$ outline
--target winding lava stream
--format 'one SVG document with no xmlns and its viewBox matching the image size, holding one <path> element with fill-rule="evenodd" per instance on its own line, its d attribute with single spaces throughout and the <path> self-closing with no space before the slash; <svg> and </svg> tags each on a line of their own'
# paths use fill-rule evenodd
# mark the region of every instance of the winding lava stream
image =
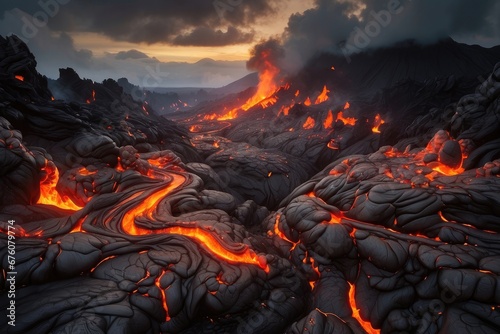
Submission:
<svg viewBox="0 0 500 334">
<path fill-rule="evenodd" d="M 172 178 L 171 182 L 166 186 L 154 192 L 125 214 L 122 221 L 122 230 L 129 235 L 135 236 L 139 236 L 157 234 L 177 234 L 186 236 L 197 241 L 203 248 L 221 258 L 231 263 L 242 263 L 246 264 L 257 265 L 267 273 L 270 269 L 264 256 L 257 256 L 255 252 L 246 246 L 242 252 L 235 253 L 225 248 L 212 234 L 213 233 L 197 227 L 185 227 L 177 226 L 158 229 L 149 229 L 141 227 L 135 224 L 135 218 L 145 216 L 150 219 L 154 219 L 153 214 L 161 200 L 184 184 L 186 180 L 185 176 L 174 173 L 167 174 Z"/>
</svg>

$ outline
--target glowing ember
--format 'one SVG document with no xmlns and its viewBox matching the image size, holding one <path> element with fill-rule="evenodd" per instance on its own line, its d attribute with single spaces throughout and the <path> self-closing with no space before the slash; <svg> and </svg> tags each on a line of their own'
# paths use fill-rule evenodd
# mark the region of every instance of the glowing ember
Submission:
<svg viewBox="0 0 500 334">
<path fill-rule="evenodd" d="M 348 102 L 346 102 L 344 106 L 344 110 L 351 108 L 350 107 L 350 103 Z"/>
<path fill-rule="evenodd" d="M 385 123 L 385 122 L 380 116 L 378 113 L 375 117 L 374 122 L 374 126 L 372 128 L 372 132 L 375 133 L 380 133 L 379 127 L 381 127 L 379 126 Z"/>
<path fill-rule="evenodd" d="M 303 129 L 312 129 L 315 125 L 315 120 L 311 117 L 309 116 L 306 120 L 304 124 L 303 125 Z"/>
<path fill-rule="evenodd" d="M 306 106 L 310 106 L 312 103 L 309 97 L 306 97 L 308 98 L 304 101 L 304 105 Z"/>
<path fill-rule="evenodd" d="M 370 322 L 366 321 L 361 317 L 359 308 L 356 306 L 355 293 L 355 286 L 349 283 L 350 288 L 349 293 L 349 300 L 353 314 L 352 313 L 352 317 L 356 319 L 367 333 L 370 334 L 379 334 L 381 330 L 374 329 L 371 324 Z"/>
<path fill-rule="evenodd" d="M 217 114 L 213 113 L 214 114 L 209 114 L 204 116 L 204 120 L 215 120 L 218 116 Z"/>
<path fill-rule="evenodd" d="M 344 117 L 343 113 L 341 110 L 337 115 L 337 120 L 338 120 L 342 121 L 345 125 L 349 125 L 354 126 L 357 120 L 356 118 L 352 117 Z"/>
<path fill-rule="evenodd" d="M 281 114 L 285 115 L 283 116 L 288 116 L 290 108 L 290 106 L 282 106 L 278 115 L 279 116 Z"/>
<path fill-rule="evenodd" d="M 333 114 L 331 110 L 329 110 L 327 116 L 324 121 L 323 124 L 324 129 L 328 129 L 332 128 L 332 126 L 334 119 Z"/>
<path fill-rule="evenodd" d="M 316 105 L 324 102 L 328 100 L 329 98 L 328 93 L 331 91 L 327 89 L 326 85 L 325 84 L 322 91 L 315 101 L 315 103 Z"/>
<path fill-rule="evenodd" d="M 95 90 L 92 90 L 92 93 L 91 98 L 86 100 L 86 103 L 89 104 L 92 102 L 96 101 L 96 97 L 95 97 L 96 95 Z"/>
<path fill-rule="evenodd" d="M 83 176 L 93 175 L 97 173 L 97 171 L 89 171 L 87 168 L 83 167 L 79 169 L 78 173 Z"/>
<path fill-rule="evenodd" d="M 298 90 L 297 90 L 294 95 L 296 97 L 298 97 L 300 95 L 300 91 Z"/>
<path fill-rule="evenodd" d="M 200 132 L 202 130 L 202 126 L 200 125 L 192 125 L 191 127 L 190 125 L 189 131 L 192 132 Z"/>
<path fill-rule="evenodd" d="M 16 79 L 20 81 L 24 81 L 25 80 L 24 76 L 20 75 L 16 75 L 15 78 Z"/>
<path fill-rule="evenodd" d="M 37 203 L 40 204 L 52 205 L 63 209 L 76 211 L 82 208 L 74 203 L 71 199 L 66 196 L 61 196 L 58 192 L 56 188 L 57 184 L 59 180 L 59 172 L 56 166 L 52 164 L 47 164 L 46 161 L 46 165 L 41 169 L 47 173 L 45 177 L 40 183 L 40 195 L 39 199 Z"/>
</svg>

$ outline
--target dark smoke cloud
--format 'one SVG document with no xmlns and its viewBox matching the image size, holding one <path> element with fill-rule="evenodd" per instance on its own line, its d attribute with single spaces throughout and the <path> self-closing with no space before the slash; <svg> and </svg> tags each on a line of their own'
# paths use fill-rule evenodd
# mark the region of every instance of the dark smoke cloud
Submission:
<svg viewBox="0 0 500 334">
<path fill-rule="evenodd" d="M 276 39 L 271 38 L 256 45 L 254 47 L 251 51 L 251 56 L 247 63 L 247 69 L 261 72 L 269 68 L 269 65 L 279 65 L 285 55 L 285 51 L 283 47 L 280 42 Z"/>
<path fill-rule="evenodd" d="M 123 0 L 64 0 L 65 5 L 60 5 L 60 14 L 56 15 L 50 19 L 49 26 L 53 31 L 74 32 L 91 32 L 100 33 L 118 41 L 153 44 L 160 43 L 179 45 L 208 46 L 220 46 L 251 42 L 254 36 L 252 26 L 261 19 L 265 18 L 279 10 L 279 6 L 288 0 L 269 1 L 265 0 L 193 0 L 186 1 L 172 0 L 145 0 L 141 1 Z M 1 16 L 6 9 L 18 8 L 32 15 L 41 9 L 37 1 L 24 1 L 2 0 L 0 7 Z M 40 0 L 45 3 L 60 0 Z"/>
<path fill-rule="evenodd" d="M 286 50 L 289 70 L 295 70 L 318 52 L 358 52 L 372 48 L 388 46 L 401 41 L 412 39 L 421 44 L 429 44 L 448 37 L 469 42 L 473 42 L 489 46 L 500 44 L 500 2 L 495 0 L 476 1 L 472 0 L 365 0 L 315 0 L 315 7 L 300 14 L 295 14 L 290 17 L 288 25 L 283 35 L 283 45 Z"/>
</svg>

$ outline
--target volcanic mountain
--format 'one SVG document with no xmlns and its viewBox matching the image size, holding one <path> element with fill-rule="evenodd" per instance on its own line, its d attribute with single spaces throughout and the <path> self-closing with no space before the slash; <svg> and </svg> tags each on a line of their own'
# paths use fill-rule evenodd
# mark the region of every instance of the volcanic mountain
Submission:
<svg viewBox="0 0 500 334">
<path fill-rule="evenodd" d="M 0 38 L 0 185 L 0 256 L 2 265 L 0 307 L 8 312 L 0 320 L 0 330 L 9 333 L 389 333 L 497 333 L 499 326 L 500 234 L 500 66 L 497 48 L 487 49 L 445 41 L 425 48 L 411 43 L 351 56 L 350 61 L 337 55 L 320 55 L 295 75 L 278 82 L 279 68 L 263 53 L 258 86 L 163 118 L 145 101 L 137 101 L 112 79 L 99 83 L 84 79 L 71 69 L 61 70 L 52 93 L 45 78 L 36 71 L 36 59 L 17 37 Z"/>
</svg>

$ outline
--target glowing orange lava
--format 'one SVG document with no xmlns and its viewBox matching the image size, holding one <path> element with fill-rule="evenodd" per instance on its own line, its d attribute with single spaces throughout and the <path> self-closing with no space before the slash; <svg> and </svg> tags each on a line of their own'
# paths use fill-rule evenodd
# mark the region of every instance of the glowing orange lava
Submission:
<svg viewBox="0 0 500 334">
<path fill-rule="evenodd" d="M 279 219 L 280 221 L 281 214 L 277 213 L 276 216 L 274 227 L 274 234 L 276 235 L 283 240 L 287 241 L 288 242 L 293 245 L 291 249 L 289 250 L 292 250 L 296 247 L 298 243 L 296 243 L 287 238 L 285 234 L 279 230 Z"/>
<path fill-rule="evenodd" d="M 40 204 L 52 205 L 63 209 L 77 211 L 82 208 L 74 203 L 69 197 L 60 195 L 56 188 L 57 184 L 59 180 L 59 172 L 57 168 L 54 164 L 49 164 L 48 165 L 46 161 L 46 165 L 41 169 L 46 172 L 46 177 L 40 181 L 40 195 L 39 199 L 37 203 Z"/>
<path fill-rule="evenodd" d="M 163 309 L 165 310 L 166 320 L 166 321 L 170 321 L 171 319 L 169 315 L 168 306 L 167 306 L 165 289 L 162 288 L 161 285 L 160 281 L 163 276 L 165 272 L 165 270 L 162 270 L 161 274 L 155 279 L 155 284 L 158 288 L 160 290 L 162 303 Z"/>
<path fill-rule="evenodd" d="M 151 158 L 147 160 L 150 164 L 159 168 L 165 168 L 173 161 L 167 157 L 160 157 L 156 158 Z"/>
<path fill-rule="evenodd" d="M 271 56 L 269 52 L 265 51 L 263 56 L 265 64 L 265 68 L 259 75 L 259 82 L 256 93 L 240 108 L 246 111 L 261 101 L 265 99 L 271 95 L 276 91 L 277 87 L 275 80 L 280 71 L 278 67 L 277 67 L 270 61 L 269 57 Z"/>
<path fill-rule="evenodd" d="M 344 111 L 340 111 L 337 115 L 337 120 L 341 120 L 345 125 L 349 125 L 354 126 L 357 120 L 356 118 L 352 117 L 344 117 L 343 112 Z"/>
<path fill-rule="evenodd" d="M 315 101 L 315 103 L 316 105 L 324 102 L 328 100 L 329 98 L 328 93 L 331 91 L 327 89 L 326 85 L 325 84 L 322 91 Z"/>
<path fill-rule="evenodd" d="M 327 116 L 324 121 L 323 124 L 324 129 L 328 129 L 332 128 L 333 120 L 334 120 L 332 111 L 330 110 L 329 109 Z"/>
<path fill-rule="evenodd" d="M 304 105 L 306 106 L 310 106 L 312 103 L 309 97 L 306 97 L 308 98 L 304 101 Z"/>
<path fill-rule="evenodd" d="M 375 117 L 374 122 L 374 126 L 372 128 L 372 132 L 375 133 L 380 133 L 379 127 L 381 127 L 379 126 L 385 123 L 385 122 L 378 113 Z"/>
<path fill-rule="evenodd" d="M 201 128 L 201 126 L 197 125 L 192 125 L 191 127 L 190 125 L 189 131 L 192 132 L 198 132 Z"/>
<path fill-rule="evenodd" d="M 260 104 L 262 108 L 266 108 L 273 105 L 277 102 L 277 98 L 273 96 L 270 97 L 265 99 L 258 103 Z"/>
<path fill-rule="evenodd" d="M 279 116 L 281 114 L 285 115 L 283 116 L 288 116 L 290 108 L 290 106 L 282 106 L 278 115 Z"/>
<path fill-rule="evenodd" d="M 432 169 L 437 172 L 444 175 L 449 176 L 454 176 L 462 173 L 466 170 L 465 169 L 461 167 L 457 168 L 452 168 L 441 163 L 437 164 L 439 165 L 433 167 Z"/>
<path fill-rule="evenodd" d="M 145 216 L 153 220 L 152 214 L 162 199 L 185 182 L 185 177 L 178 174 L 170 174 L 173 178 L 171 182 L 167 186 L 148 195 L 146 199 L 130 210 L 124 216 L 122 222 L 122 228 L 127 234 L 137 236 L 141 235 L 162 234 L 179 234 L 196 240 L 209 252 L 231 263 L 243 263 L 256 265 L 268 272 L 269 268 L 264 257 L 257 256 L 254 251 L 245 246 L 244 250 L 237 253 L 227 250 L 210 232 L 198 227 L 185 227 L 177 226 L 151 230 L 152 229 L 143 228 L 135 224 L 135 217 Z"/>
<path fill-rule="evenodd" d="M 78 170 L 78 172 L 79 174 L 84 176 L 93 175 L 97 173 L 97 171 L 90 171 L 85 167 L 83 167 Z"/>
<path fill-rule="evenodd" d="M 204 116 L 204 120 L 213 120 L 217 119 L 218 115 L 214 113 L 213 114 L 209 114 Z"/>
<path fill-rule="evenodd" d="M 321 276 L 321 273 L 318 268 L 318 266 L 315 262 L 314 258 L 313 257 L 309 257 L 309 258 L 311 265 L 312 268 L 314 272 L 318 275 L 318 280 Z M 310 280 L 309 283 L 311 287 L 312 291 L 314 289 L 317 282 L 317 280 Z"/>
<path fill-rule="evenodd" d="M 374 329 L 369 321 L 366 321 L 361 317 L 359 308 L 356 306 L 355 293 L 355 287 L 354 285 L 349 283 L 350 288 L 349 293 L 349 300 L 352 311 L 353 312 L 352 317 L 356 319 L 360 324 L 365 331 L 369 334 L 379 334 L 381 330 Z"/>
<path fill-rule="evenodd" d="M 350 103 L 348 102 L 346 102 L 344 106 L 344 110 L 351 108 L 350 107 Z"/>
<path fill-rule="evenodd" d="M 234 108 L 224 115 L 216 119 L 219 120 L 228 120 L 236 118 L 239 109 L 246 111 L 258 104 L 262 101 L 269 98 L 275 98 L 271 96 L 276 92 L 278 87 L 276 83 L 276 76 L 280 73 L 280 69 L 271 62 L 271 53 L 265 49 L 261 54 L 264 63 L 263 65 L 264 69 L 259 74 L 259 82 L 255 94 L 251 97 L 240 107 Z M 287 85 L 285 85 L 283 89 L 287 89 Z M 268 106 L 268 104 L 264 104 L 264 108 Z"/>
<path fill-rule="evenodd" d="M 315 125 L 315 120 L 310 116 L 308 116 L 308 117 L 303 125 L 303 129 L 312 129 Z"/>
<path fill-rule="evenodd" d="M 20 81 L 24 81 L 25 80 L 24 76 L 20 75 L 16 75 L 15 78 Z"/>
</svg>

